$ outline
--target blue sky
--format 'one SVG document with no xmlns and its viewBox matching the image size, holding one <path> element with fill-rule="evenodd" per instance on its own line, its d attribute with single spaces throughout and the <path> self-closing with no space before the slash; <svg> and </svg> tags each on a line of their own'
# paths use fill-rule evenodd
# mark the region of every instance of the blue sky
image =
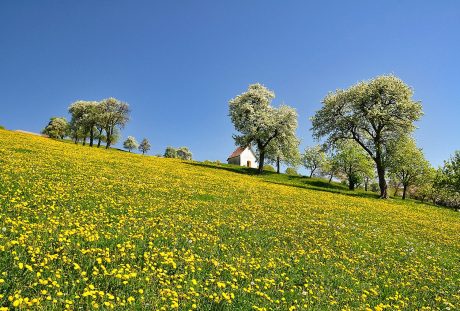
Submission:
<svg viewBox="0 0 460 311">
<path fill-rule="evenodd" d="M 129 103 L 132 109 L 131 121 L 122 133 L 124 138 L 130 134 L 138 139 L 149 138 L 152 144 L 152 154 L 163 153 L 166 146 L 189 146 L 197 160 L 224 160 L 234 150 L 233 127 L 228 116 L 228 100 L 245 91 L 250 83 L 260 82 L 276 92 L 275 105 L 284 103 L 295 107 L 299 114 L 298 134 L 302 141 L 302 147 L 313 144 L 309 118 L 320 108 L 322 99 L 328 92 L 383 74 L 394 73 L 415 89 L 415 99 L 422 101 L 425 115 L 417 125 L 416 137 L 431 163 L 438 165 L 460 147 L 460 78 L 460 1 L 153 1 L 21 1 L 5 0 L 0 2 L 0 123 L 10 129 L 40 131 L 51 116 L 68 116 L 67 108 L 75 99 L 98 100 L 112 96 Z"/>
</svg>

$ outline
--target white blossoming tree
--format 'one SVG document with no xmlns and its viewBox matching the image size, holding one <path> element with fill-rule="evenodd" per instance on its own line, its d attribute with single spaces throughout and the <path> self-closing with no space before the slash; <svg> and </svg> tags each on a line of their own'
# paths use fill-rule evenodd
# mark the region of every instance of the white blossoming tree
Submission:
<svg viewBox="0 0 460 311">
<path fill-rule="evenodd" d="M 249 86 L 247 91 L 229 101 L 229 114 L 232 122 L 235 128 L 240 134 L 234 135 L 235 143 L 240 146 L 245 146 L 252 145 L 257 149 L 259 163 L 258 172 L 262 173 L 267 150 L 270 144 L 279 137 L 295 137 L 295 133 L 297 126 L 297 112 L 292 108 L 284 105 L 278 108 L 273 107 L 271 103 L 275 96 L 274 92 L 259 84 L 254 84 Z"/>
<path fill-rule="evenodd" d="M 131 151 L 132 150 L 138 148 L 139 145 L 135 138 L 132 136 L 128 136 L 126 140 L 124 141 L 123 146 L 126 150 L 127 148 L 130 153 Z"/>
<path fill-rule="evenodd" d="M 388 198 L 387 185 L 385 177 L 386 168 L 387 148 L 391 142 L 398 139 L 402 135 L 407 135 L 415 129 L 414 123 L 422 116 L 422 108 L 420 103 L 413 100 L 413 90 L 398 78 L 392 75 L 383 75 L 368 81 L 361 82 L 347 89 L 329 93 L 323 100 L 323 107 L 312 117 L 313 133 L 317 139 L 325 137 L 331 144 L 341 140 L 355 140 L 369 155 L 375 163 L 379 184 L 381 198 Z"/>
</svg>

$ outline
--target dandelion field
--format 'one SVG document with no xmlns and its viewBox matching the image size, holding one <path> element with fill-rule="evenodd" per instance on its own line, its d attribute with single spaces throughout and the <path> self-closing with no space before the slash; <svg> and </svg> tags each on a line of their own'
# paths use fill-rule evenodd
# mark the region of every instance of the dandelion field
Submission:
<svg viewBox="0 0 460 311">
<path fill-rule="evenodd" d="M 454 310 L 460 308 L 460 213 L 423 204 L 379 200 L 273 183 L 261 177 L 239 174 L 215 166 L 86 147 L 0 129 L 0 310 L 28 309 L 49 310 L 91 310 L 95 309 L 140 310 L 412 310 Z"/>
</svg>

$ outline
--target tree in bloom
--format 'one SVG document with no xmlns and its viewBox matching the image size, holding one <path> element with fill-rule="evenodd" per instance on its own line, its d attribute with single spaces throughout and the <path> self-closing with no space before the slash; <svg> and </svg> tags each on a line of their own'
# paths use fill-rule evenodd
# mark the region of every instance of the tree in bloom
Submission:
<svg viewBox="0 0 460 311">
<path fill-rule="evenodd" d="M 388 198 L 386 178 L 385 180 L 387 150 L 390 144 L 402 136 L 411 133 L 415 128 L 414 122 L 420 119 L 423 113 L 421 103 L 413 100 L 413 90 L 398 78 L 392 75 L 383 75 L 368 81 L 363 81 L 347 89 L 329 93 L 323 100 L 323 106 L 312 118 L 312 128 L 314 136 L 318 139 L 326 137 L 329 143 L 334 143 L 340 140 L 355 140 L 369 155 L 375 163 L 379 184 L 381 198 Z"/>
<path fill-rule="evenodd" d="M 273 107 L 271 103 L 275 96 L 274 92 L 259 84 L 251 84 L 247 91 L 237 96 L 229 101 L 229 115 L 235 128 L 240 133 L 233 136 L 237 145 L 242 146 L 253 145 L 257 151 L 259 163 L 258 172 L 262 174 L 267 150 L 272 142 L 280 137 L 295 137 L 295 133 L 297 126 L 297 113 L 293 108 L 284 105 L 278 108 Z"/>
<path fill-rule="evenodd" d="M 143 153 L 141 154 L 144 154 L 150 150 L 151 146 L 147 138 L 144 138 L 139 145 L 138 149 Z"/>
<path fill-rule="evenodd" d="M 49 122 L 47 126 L 43 129 L 42 133 L 47 135 L 52 138 L 57 138 L 62 139 L 66 136 L 68 135 L 69 129 L 69 125 L 66 119 L 61 117 L 52 117 Z"/>
<path fill-rule="evenodd" d="M 127 148 L 130 153 L 131 151 L 132 150 L 138 148 L 139 145 L 135 138 L 131 136 L 128 136 L 126 140 L 124 141 L 123 146 L 126 150 Z"/>
</svg>

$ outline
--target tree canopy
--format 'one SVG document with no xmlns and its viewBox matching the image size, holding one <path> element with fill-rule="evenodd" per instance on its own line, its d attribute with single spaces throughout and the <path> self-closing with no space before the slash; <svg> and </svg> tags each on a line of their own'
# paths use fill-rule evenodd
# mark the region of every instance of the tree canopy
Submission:
<svg viewBox="0 0 460 311">
<path fill-rule="evenodd" d="M 297 114 L 295 109 L 284 105 L 278 108 L 273 107 L 271 103 L 275 96 L 274 92 L 259 84 L 254 84 L 249 86 L 247 91 L 229 101 L 229 113 L 231 120 L 239 134 L 233 136 L 237 145 L 242 146 L 253 145 L 256 149 L 258 154 L 259 164 L 258 170 L 260 174 L 263 170 L 266 153 L 270 143 L 278 137 L 284 137 L 288 138 L 294 136 L 297 126 Z"/>
<path fill-rule="evenodd" d="M 150 150 L 151 146 L 147 138 L 144 138 L 139 145 L 139 151 L 141 151 L 143 155 L 144 154 Z"/>
<path fill-rule="evenodd" d="M 403 185 L 403 193 L 402 198 L 405 199 L 406 197 L 408 187 L 412 186 L 421 179 L 423 179 L 425 174 L 429 171 L 430 166 L 429 162 L 425 159 L 424 155 L 421 149 L 417 148 L 415 141 L 412 137 L 401 137 L 401 139 L 392 143 L 389 149 L 389 155 L 387 163 L 389 174 L 401 184 Z"/>
<path fill-rule="evenodd" d="M 295 134 L 295 132 L 289 131 L 282 133 L 273 140 L 267 147 L 266 152 L 266 156 L 269 163 L 274 163 L 276 166 L 276 172 L 280 174 L 280 167 L 281 163 L 291 166 L 295 167 L 300 164 L 300 158 L 299 147 L 300 141 Z"/>
<path fill-rule="evenodd" d="M 447 206 L 459 208 L 460 206 L 460 151 L 456 151 L 449 160 L 445 161 L 443 167 L 439 168 L 436 175 L 434 183 L 434 187 L 437 193 L 435 197 L 433 197 L 433 201 Z"/>
<path fill-rule="evenodd" d="M 192 154 L 188 147 L 183 146 L 183 147 L 178 148 L 176 151 L 177 157 L 184 160 L 192 160 Z"/>
<path fill-rule="evenodd" d="M 179 158 L 185 160 L 192 160 L 192 154 L 190 150 L 186 147 L 185 146 L 178 148 L 173 148 L 175 147 L 168 146 L 165 151 L 164 156 L 166 158 Z"/>
<path fill-rule="evenodd" d="M 62 139 L 68 135 L 69 128 L 69 124 L 65 118 L 61 117 L 52 117 L 49 122 L 47 126 L 43 129 L 42 133 L 47 135 L 52 138 L 57 138 Z"/>
<path fill-rule="evenodd" d="M 321 145 L 315 145 L 317 146 L 307 147 L 304 152 L 301 156 L 301 159 L 302 165 L 310 171 L 310 177 L 312 177 L 317 169 L 321 168 L 321 166 L 325 163 L 326 159 L 326 155 Z"/>
<path fill-rule="evenodd" d="M 126 150 L 127 148 L 130 153 L 131 151 L 132 150 L 138 148 L 139 145 L 135 138 L 132 136 L 128 136 L 126 140 L 123 142 L 123 146 Z"/>
<path fill-rule="evenodd" d="M 73 103 L 69 106 L 68 110 L 71 115 L 71 120 L 70 125 L 72 138 L 77 142 L 80 138 L 85 145 L 88 135 L 90 139 L 90 146 L 93 146 L 93 142 L 95 135 L 94 129 L 96 125 L 99 121 L 100 114 L 98 109 L 100 104 L 96 101 L 86 101 L 80 100 Z"/>
<path fill-rule="evenodd" d="M 345 177 L 348 183 L 350 190 L 354 190 L 356 185 L 362 182 L 365 178 L 373 173 L 373 163 L 368 154 L 355 142 L 351 140 L 339 142 L 336 146 L 337 151 L 332 161 L 337 169 L 337 171 Z"/>
<path fill-rule="evenodd" d="M 385 179 L 387 147 L 392 142 L 402 135 L 406 135 L 416 129 L 414 124 L 422 115 L 421 103 L 413 100 L 413 90 L 398 78 L 392 75 L 383 75 L 368 81 L 363 81 L 347 89 L 329 93 L 323 100 L 323 106 L 312 118 L 312 128 L 315 138 L 319 139 L 326 137 L 329 143 L 333 143 L 339 140 L 350 139 L 355 140 L 369 155 L 374 160 L 379 180 L 380 194 L 381 198 L 387 198 L 387 184 Z"/>
<path fill-rule="evenodd" d="M 100 121 L 103 127 L 106 132 L 106 148 L 109 148 L 112 143 L 112 137 L 117 127 L 118 128 L 123 128 L 129 120 L 130 109 L 128 104 L 112 97 L 103 100 L 99 103 L 100 107 Z"/>
</svg>

